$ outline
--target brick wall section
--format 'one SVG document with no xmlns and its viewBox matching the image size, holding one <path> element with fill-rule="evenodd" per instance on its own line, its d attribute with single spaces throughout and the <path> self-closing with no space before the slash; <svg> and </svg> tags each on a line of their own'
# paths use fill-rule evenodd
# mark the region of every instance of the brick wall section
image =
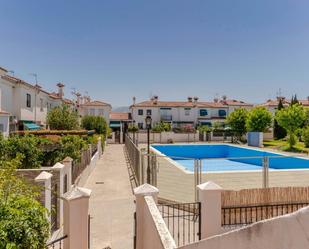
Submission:
<svg viewBox="0 0 309 249">
<path fill-rule="evenodd" d="M 52 205 L 51 217 L 52 231 L 53 231 L 57 230 L 60 226 L 60 218 L 58 214 L 60 213 L 60 199 L 56 197 L 61 195 L 60 194 L 60 175 L 59 171 L 53 170 L 49 167 L 45 167 L 47 168 L 33 169 L 21 169 L 17 170 L 17 174 L 27 180 L 28 182 L 33 184 L 42 188 L 41 190 L 41 194 L 39 198 L 40 203 L 44 206 L 45 200 L 45 193 L 43 189 L 45 187 L 34 180 L 42 171 L 50 172 L 53 176 L 51 180 L 52 195 L 51 199 Z M 57 193 L 54 193 L 56 189 Z"/>
</svg>

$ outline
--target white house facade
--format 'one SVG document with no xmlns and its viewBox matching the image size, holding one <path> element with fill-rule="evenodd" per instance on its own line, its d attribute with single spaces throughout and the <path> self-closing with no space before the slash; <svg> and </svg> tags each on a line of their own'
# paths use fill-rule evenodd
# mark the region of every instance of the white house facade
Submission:
<svg viewBox="0 0 309 249">
<path fill-rule="evenodd" d="M 9 75 L 7 70 L 0 68 L 0 109 L 2 113 L 8 113 L 9 117 L 9 130 L 13 131 L 17 129 L 27 129 L 27 127 L 33 128 L 42 127 L 46 127 L 46 118 L 47 114 L 50 109 L 63 103 L 73 105 L 74 103 L 70 100 L 64 98 L 63 90 L 64 86 L 62 83 L 58 83 L 58 93 L 50 93 L 44 90 L 38 85 L 33 85 L 15 77 Z"/>
<path fill-rule="evenodd" d="M 102 116 L 106 121 L 109 125 L 110 119 L 110 115 L 112 108 L 113 107 L 109 104 L 101 101 L 94 100 L 96 101 L 91 101 L 89 97 L 88 98 L 84 98 L 84 100 L 82 101 L 78 100 L 78 111 L 81 117 L 86 116 L 84 115 Z"/>
<path fill-rule="evenodd" d="M 130 108 L 132 114 L 132 118 L 141 130 L 146 128 L 145 121 L 146 116 L 151 116 L 153 125 L 162 121 L 171 123 L 173 127 L 191 126 L 194 127 L 198 125 L 207 125 L 212 126 L 214 122 L 219 122 L 223 123 L 226 117 L 231 111 L 241 107 L 246 108 L 251 108 L 253 105 L 238 101 L 234 101 L 225 99 L 225 102 L 219 100 L 215 100 L 212 102 L 200 102 L 197 97 L 188 97 L 188 101 L 159 101 L 157 95 L 148 101 L 144 101 L 139 103 L 135 103 L 135 98 L 133 98 L 133 104 Z"/>
</svg>

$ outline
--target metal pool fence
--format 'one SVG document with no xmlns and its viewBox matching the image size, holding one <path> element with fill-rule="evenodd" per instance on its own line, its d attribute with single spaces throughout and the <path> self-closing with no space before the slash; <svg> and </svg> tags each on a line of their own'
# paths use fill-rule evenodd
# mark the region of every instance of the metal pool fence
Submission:
<svg viewBox="0 0 309 249">
<path fill-rule="evenodd" d="M 222 216 L 221 220 L 223 228 L 231 228 L 248 225 L 259 221 L 287 214 L 294 212 L 301 208 L 308 206 L 309 202 L 298 202 L 294 203 L 278 203 L 274 204 L 254 205 L 239 206 L 223 207 L 221 212 Z"/>
<path fill-rule="evenodd" d="M 161 154 L 155 153 L 147 154 L 145 149 L 141 149 L 127 136 L 126 143 L 126 149 L 131 166 L 133 170 L 139 186 L 147 182 L 147 174 L 149 174 L 150 184 L 159 188 L 159 198 L 181 203 L 194 202 L 199 200 L 198 192 L 196 186 L 207 181 L 212 181 L 218 184 L 224 189 L 236 190 L 258 188 L 280 187 L 295 186 L 293 187 L 309 186 L 309 169 L 303 168 L 297 168 L 298 161 L 292 156 L 277 155 L 263 156 L 232 157 L 226 158 L 199 158 L 201 159 L 173 156 L 172 158 Z M 292 165 L 296 169 L 278 169 L 268 168 L 274 163 L 279 166 L 283 163 Z M 286 159 L 289 163 L 280 160 Z"/>
</svg>

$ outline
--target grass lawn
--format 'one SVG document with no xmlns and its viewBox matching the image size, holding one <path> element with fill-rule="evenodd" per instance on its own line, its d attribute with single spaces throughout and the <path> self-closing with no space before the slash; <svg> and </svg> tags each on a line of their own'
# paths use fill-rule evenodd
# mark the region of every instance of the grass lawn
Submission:
<svg viewBox="0 0 309 249">
<path fill-rule="evenodd" d="M 309 148 L 305 148 L 304 144 L 303 142 L 299 142 L 293 147 L 295 148 L 290 149 L 288 144 L 287 141 L 283 140 L 267 140 L 269 141 L 264 141 L 263 145 L 267 148 L 277 149 L 278 150 L 292 152 L 300 153 L 309 154 Z"/>
</svg>

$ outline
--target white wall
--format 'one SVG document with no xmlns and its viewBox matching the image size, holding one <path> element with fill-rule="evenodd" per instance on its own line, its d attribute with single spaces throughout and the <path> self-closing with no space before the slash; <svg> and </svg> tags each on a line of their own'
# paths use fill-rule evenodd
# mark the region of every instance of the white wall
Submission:
<svg viewBox="0 0 309 249">
<path fill-rule="evenodd" d="M 107 106 L 82 106 L 79 111 L 81 116 L 90 115 L 92 109 L 94 110 L 94 114 L 95 116 L 99 116 L 101 115 L 100 111 L 103 110 L 104 113 L 103 114 L 104 119 L 109 123 L 109 118 L 111 110 L 111 106 L 105 105 Z"/>
<path fill-rule="evenodd" d="M 256 223 L 246 228 L 215 236 L 186 246 L 180 247 L 180 249 L 224 249 L 228 248 L 233 249 L 283 249 L 304 249 L 309 248 L 309 209 L 308 207 L 291 214 Z"/>
</svg>

